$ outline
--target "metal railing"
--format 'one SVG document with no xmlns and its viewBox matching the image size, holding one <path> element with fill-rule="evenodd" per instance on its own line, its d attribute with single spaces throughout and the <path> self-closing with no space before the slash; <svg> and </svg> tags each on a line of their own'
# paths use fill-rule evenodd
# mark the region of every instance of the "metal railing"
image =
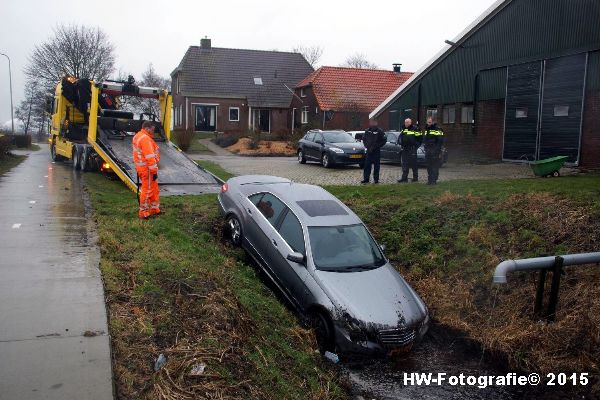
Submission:
<svg viewBox="0 0 600 400">
<path fill-rule="evenodd" d="M 536 293 L 534 312 L 535 316 L 541 316 L 549 321 L 553 321 L 555 316 L 561 277 L 564 267 L 569 266 L 593 264 L 600 264 L 600 252 L 594 252 L 592 253 L 585 253 L 524 259 L 516 260 L 506 260 L 497 265 L 494 274 L 493 283 L 499 284 L 503 284 L 507 283 L 507 274 L 518 271 L 532 271 L 539 270 L 540 272 Z M 542 313 L 542 305 L 543 301 L 546 277 L 548 271 L 552 271 L 552 280 L 548 305 L 546 312 Z"/>
</svg>

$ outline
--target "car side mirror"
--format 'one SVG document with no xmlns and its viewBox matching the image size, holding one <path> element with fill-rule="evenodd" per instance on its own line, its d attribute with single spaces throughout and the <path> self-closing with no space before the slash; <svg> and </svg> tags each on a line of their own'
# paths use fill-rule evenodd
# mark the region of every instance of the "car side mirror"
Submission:
<svg viewBox="0 0 600 400">
<path fill-rule="evenodd" d="M 297 252 L 293 252 L 289 254 L 286 256 L 287 260 L 300 264 L 305 264 L 305 256 L 301 253 Z"/>
</svg>

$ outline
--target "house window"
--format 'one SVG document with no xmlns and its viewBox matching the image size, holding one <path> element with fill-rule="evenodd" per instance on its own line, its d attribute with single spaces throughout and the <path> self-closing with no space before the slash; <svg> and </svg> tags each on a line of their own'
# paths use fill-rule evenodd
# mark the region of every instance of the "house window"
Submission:
<svg viewBox="0 0 600 400">
<path fill-rule="evenodd" d="M 300 91 L 300 97 L 306 97 L 305 89 L 303 88 L 301 88 Z"/>
<path fill-rule="evenodd" d="M 555 105 L 554 108 L 554 116 L 557 117 L 568 117 L 569 115 L 569 106 L 567 105 Z"/>
<path fill-rule="evenodd" d="M 469 124 L 473 123 L 473 106 L 471 105 L 464 105 L 462 108 L 461 119 L 461 123 L 465 124 Z"/>
<path fill-rule="evenodd" d="M 239 111 L 240 111 L 239 107 L 229 107 L 229 121 L 232 122 L 238 122 L 239 120 Z"/>
<path fill-rule="evenodd" d="M 427 119 L 432 117 L 433 121 L 437 121 L 437 116 L 438 112 L 437 108 L 429 108 L 431 109 L 427 109 L 427 114 L 426 112 Z"/>
<path fill-rule="evenodd" d="M 302 108 L 301 119 L 301 123 L 303 124 L 307 124 L 308 122 L 309 107 L 307 106 L 306 106 Z"/>
<path fill-rule="evenodd" d="M 443 124 L 453 124 L 455 123 L 456 115 L 456 110 L 455 106 L 447 106 L 443 107 Z"/>
<path fill-rule="evenodd" d="M 517 108 L 515 112 L 515 118 L 518 119 L 523 118 L 527 118 L 528 116 L 528 108 L 524 107 L 522 108 Z"/>
<path fill-rule="evenodd" d="M 254 77 L 254 84 L 257 85 L 263 85 L 263 82 L 261 77 Z"/>
<path fill-rule="evenodd" d="M 179 76 L 177 76 L 175 80 L 176 82 L 176 91 L 179 95 L 180 91 L 180 83 Z"/>
</svg>

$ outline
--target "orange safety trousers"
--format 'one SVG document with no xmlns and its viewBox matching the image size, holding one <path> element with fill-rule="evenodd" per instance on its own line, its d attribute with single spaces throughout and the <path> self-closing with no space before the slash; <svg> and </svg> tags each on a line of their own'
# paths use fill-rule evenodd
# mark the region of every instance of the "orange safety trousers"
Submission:
<svg viewBox="0 0 600 400">
<path fill-rule="evenodd" d="M 139 200 L 139 210 L 138 214 L 140 218 L 147 218 L 151 215 L 160 214 L 160 207 L 158 179 L 153 179 L 158 173 L 158 164 L 160 160 L 159 148 L 153 139 L 150 133 L 143 129 L 134 136 L 132 143 L 133 147 L 133 158 L 138 176 L 140 185 Z"/>
</svg>

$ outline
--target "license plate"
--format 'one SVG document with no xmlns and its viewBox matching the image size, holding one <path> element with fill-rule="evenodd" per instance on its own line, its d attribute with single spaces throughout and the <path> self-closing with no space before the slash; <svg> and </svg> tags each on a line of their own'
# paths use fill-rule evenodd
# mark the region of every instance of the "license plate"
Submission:
<svg viewBox="0 0 600 400">
<path fill-rule="evenodd" d="M 354 154 L 350 155 L 350 158 L 354 159 L 358 159 L 363 158 L 363 155 L 361 154 Z"/>
</svg>

